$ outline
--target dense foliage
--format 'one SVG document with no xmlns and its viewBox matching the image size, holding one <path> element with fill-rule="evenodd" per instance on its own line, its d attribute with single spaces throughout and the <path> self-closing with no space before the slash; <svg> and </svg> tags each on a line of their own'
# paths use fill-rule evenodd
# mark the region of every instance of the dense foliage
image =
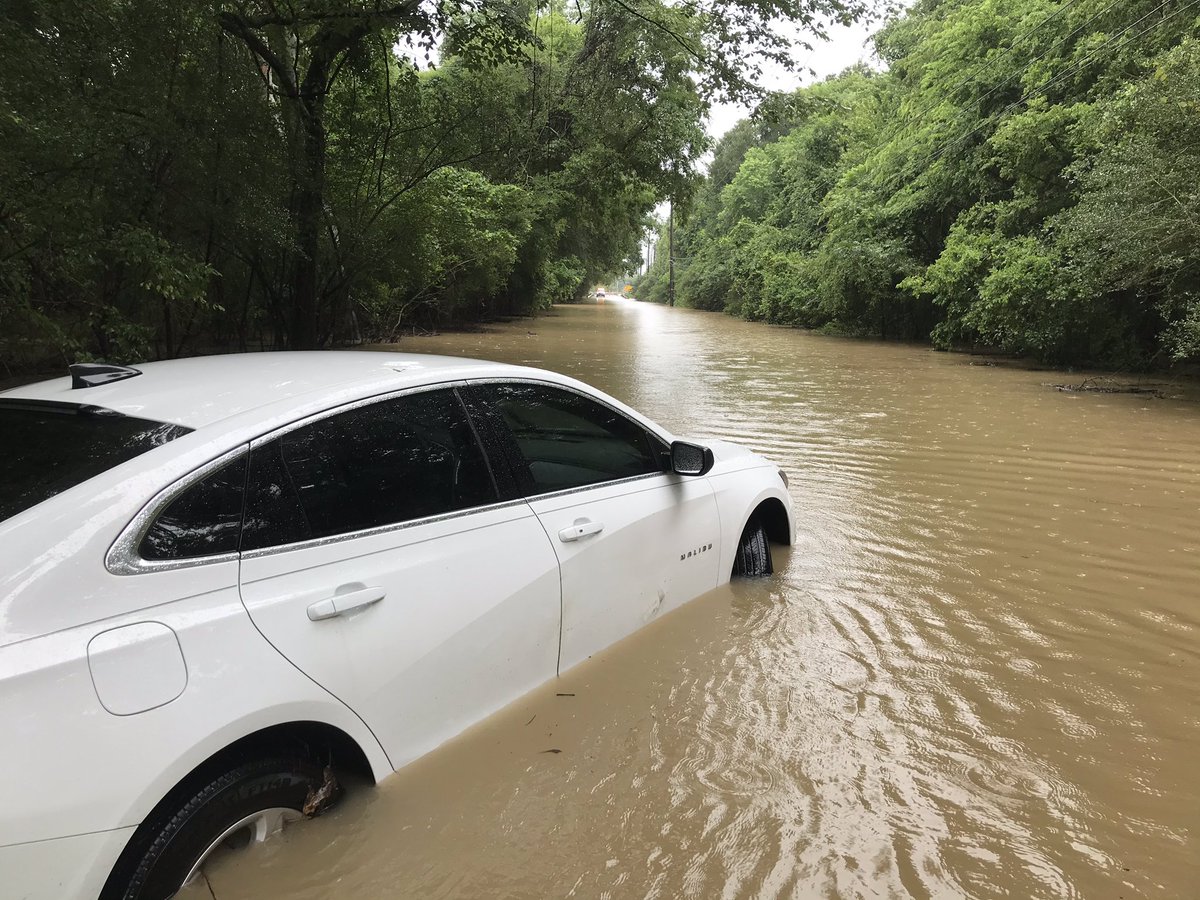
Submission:
<svg viewBox="0 0 1200 900">
<path fill-rule="evenodd" d="M 920 0 L 875 37 L 886 73 L 856 69 L 776 101 L 723 138 L 685 224 L 675 229 L 678 302 L 767 321 L 853 334 L 932 339 L 936 346 L 988 346 L 1057 363 L 1139 367 L 1200 356 L 1200 43 L 1195 34 L 1200 3 L 1195 0 Z M 640 296 L 665 298 L 666 242 L 655 266 L 637 287 Z"/>
<path fill-rule="evenodd" d="M 0 54 L 6 61 L 0 108 L 0 362 L 11 369 L 55 358 L 169 356 L 228 347 L 309 347 L 347 341 L 392 339 L 409 328 L 529 311 L 582 294 L 591 283 L 636 258 L 646 216 L 665 196 L 684 195 L 707 144 L 701 125 L 709 98 L 748 95 L 760 63 L 787 53 L 771 25 L 781 17 L 805 24 L 861 15 L 869 0 L 703 0 L 681 5 L 665 0 L 144 0 L 9 0 L 0 7 Z"/>
</svg>

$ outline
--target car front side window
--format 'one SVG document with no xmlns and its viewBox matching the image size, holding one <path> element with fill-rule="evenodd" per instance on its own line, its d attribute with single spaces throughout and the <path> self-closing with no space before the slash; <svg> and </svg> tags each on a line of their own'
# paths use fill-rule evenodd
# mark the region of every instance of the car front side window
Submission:
<svg viewBox="0 0 1200 900">
<path fill-rule="evenodd" d="M 444 389 L 384 400 L 327 417 L 290 431 L 252 451 L 242 549 L 249 550 L 355 532 L 484 505 L 496 501 L 495 485 L 463 409 L 453 391 Z"/>
<path fill-rule="evenodd" d="M 498 383 L 480 386 L 483 394 L 497 411 L 514 438 L 523 459 L 520 464 L 528 468 L 526 494 L 541 494 L 661 472 L 663 468 L 661 453 L 665 448 L 640 425 L 610 407 L 574 392 L 552 386 L 526 383 Z"/>
</svg>

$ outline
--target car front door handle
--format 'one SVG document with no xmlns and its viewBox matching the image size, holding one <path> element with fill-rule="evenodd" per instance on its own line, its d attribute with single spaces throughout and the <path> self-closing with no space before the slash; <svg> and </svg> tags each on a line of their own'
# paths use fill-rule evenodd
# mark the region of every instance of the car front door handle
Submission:
<svg viewBox="0 0 1200 900">
<path fill-rule="evenodd" d="M 348 613 L 374 604 L 384 599 L 386 592 L 382 587 L 365 587 L 339 594 L 311 604 L 307 609 L 308 618 L 313 621 L 318 621 L 344 615 Z"/>
<path fill-rule="evenodd" d="M 585 519 L 577 519 L 572 525 L 559 531 L 559 539 L 564 542 L 573 542 L 585 537 L 603 532 L 604 527 L 603 523 L 595 522 Z"/>
</svg>

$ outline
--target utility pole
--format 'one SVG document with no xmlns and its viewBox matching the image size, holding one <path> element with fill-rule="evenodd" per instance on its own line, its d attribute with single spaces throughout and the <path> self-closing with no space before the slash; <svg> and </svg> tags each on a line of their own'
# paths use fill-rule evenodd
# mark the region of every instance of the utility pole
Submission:
<svg viewBox="0 0 1200 900">
<path fill-rule="evenodd" d="M 673 236 L 674 230 L 673 203 L 673 197 L 670 202 L 669 213 L 669 233 L 668 238 L 669 268 L 668 305 L 673 307 L 675 304 L 675 277 Z"/>
</svg>

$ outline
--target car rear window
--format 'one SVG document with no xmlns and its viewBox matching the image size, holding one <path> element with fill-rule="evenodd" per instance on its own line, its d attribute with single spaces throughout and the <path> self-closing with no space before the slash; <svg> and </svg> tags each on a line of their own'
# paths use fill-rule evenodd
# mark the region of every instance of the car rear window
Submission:
<svg viewBox="0 0 1200 900">
<path fill-rule="evenodd" d="M 55 495 L 141 454 L 190 432 L 190 428 L 132 417 L 94 406 L 64 403 L 41 403 L 0 399 L 0 521 L 5 520 Z"/>
</svg>

